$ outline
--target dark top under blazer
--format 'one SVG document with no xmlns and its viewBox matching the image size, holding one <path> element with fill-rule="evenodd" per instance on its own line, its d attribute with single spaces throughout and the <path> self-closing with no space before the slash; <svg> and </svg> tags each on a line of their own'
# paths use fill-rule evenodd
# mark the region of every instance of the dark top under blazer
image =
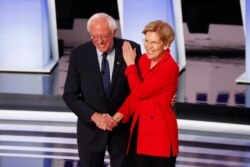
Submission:
<svg viewBox="0 0 250 167">
<path fill-rule="evenodd" d="M 107 144 L 108 134 L 112 135 L 112 140 L 117 143 L 117 147 L 121 147 L 119 148 L 125 151 L 129 133 L 129 126 L 125 124 L 123 125 L 119 125 L 116 129 L 111 132 L 105 132 L 92 125 L 94 124 L 89 120 L 94 112 L 107 113 L 113 115 L 123 103 L 129 93 L 129 88 L 127 79 L 125 76 L 124 71 L 126 68 L 126 64 L 123 59 L 122 52 L 122 46 L 124 39 L 114 38 L 115 59 L 109 98 L 105 97 L 105 92 L 102 83 L 100 68 L 98 63 L 97 52 L 95 47 L 91 41 L 86 42 L 86 43 L 76 47 L 72 51 L 70 57 L 67 77 L 66 79 L 63 97 L 66 104 L 78 117 L 78 140 L 80 139 L 81 143 L 90 149 L 98 151 L 102 151 Z M 140 45 L 131 41 L 130 40 L 131 46 L 136 48 L 137 55 L 141 55 Z"/>
</svg>

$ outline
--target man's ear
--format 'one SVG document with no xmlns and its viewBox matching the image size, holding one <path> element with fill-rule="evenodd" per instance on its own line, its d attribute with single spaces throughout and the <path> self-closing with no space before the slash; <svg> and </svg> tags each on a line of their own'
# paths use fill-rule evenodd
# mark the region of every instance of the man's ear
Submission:
<svg viewBox="0 0 250 167">
<path fill-rule="evenodd" d="M 116 28 L 113 32 L 114 37 L 115 36 L 117 31 L 117 30 Z"/>
</svg>

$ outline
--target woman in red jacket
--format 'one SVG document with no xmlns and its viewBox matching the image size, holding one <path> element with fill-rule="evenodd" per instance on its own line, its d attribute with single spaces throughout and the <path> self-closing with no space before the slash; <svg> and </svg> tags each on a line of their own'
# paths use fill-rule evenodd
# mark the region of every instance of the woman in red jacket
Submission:
<svg viewBox="0 0 250 167">
<path fill-rule="evenodd" d="M 141 56 L 138 63 L 138 66 L 135 65 L 136 51 L 132 49 L 131 45 L 126 41 L 123 45 L 123 51 L 124 59 L 127 65 L 125 73 L 128 79 L 131 92 L 123 105 L 114 116 L 114 119 L 118 122 L 128 122 L 132 116 L 132 123 L 130 133 L 130 138 L 128 148 L 128 154 L 134 153 L 136 165 L 138 167 L 174 167 L 176 162 L 176 158 L 179 151 L 178 144 L 178 133 L 177 120 L 175 114 L 172 109 L 171 101 L 177 90 L 179 70 L 178 66 L 171 56 L 169 47 L 173 40 L 175 35 L 173 30 L 169 24 L 160 20 L 156 20 L 146 25 L 142 33 L 145 35 L 144 44 L 146 53 Z"/>
</svg>

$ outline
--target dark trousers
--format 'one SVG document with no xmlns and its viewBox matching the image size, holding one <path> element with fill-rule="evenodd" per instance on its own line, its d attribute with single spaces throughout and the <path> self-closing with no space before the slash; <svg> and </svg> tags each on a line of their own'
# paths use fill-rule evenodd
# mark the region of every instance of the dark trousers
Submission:
<svg viewBox="0 0 250 167">
<path fill-rule="evenodd" d="M 100 151 L 102 152 L 97 152 L 92 150 L 84 149 L 78 149 L 79 153 L 81 167 L 104 167 L 104 163 L 105 155 L 106 150 Z M 116 150 L 116 147 L 112 147 L 107 146 L 107 147 L 109 154 L 111 167 L 128 167 L 127 164 L 128 162 L 127 157 L 124 150 L 122 153 L 120 150 Z"/>
<path fill-rule="evenodd" d="M 140 155 L 137 154 L 135 157 L 135 159 L 136 167 L 175 167 L 176 159 L 176 157 L 158 157 L 154 156 Z"/>
<path fill-rule="evenodd" d="M 126 144 L 122 148 L 118 143 L 117 145 L 117 140 L 113 140 L 115 139 L 111 137 L 114 135 L 109 134 L 108 140 L 105 147 L 103 149 L 97 150 L 83 142 L 86 135 L 83 131 L 81 131 L 79 127 L 84 125 L 79 123 L 79 121 L 78 120 L 77 136 L 78 152 L 80 160 L 81 167 L 103 167 L 105 166 L 104 161 L 107 157 L 107 161 L 110 161 L 111 167 L 128 167 L 127 164 L 127 158 L 125 148 L 126 150 Z M 109 154 L 109 159 L 107 156 L 105 159 L 105 155 L 106 151 L 107 150 Z M 127 138 L 126 134 L 123 138 Z"/>
</svg>

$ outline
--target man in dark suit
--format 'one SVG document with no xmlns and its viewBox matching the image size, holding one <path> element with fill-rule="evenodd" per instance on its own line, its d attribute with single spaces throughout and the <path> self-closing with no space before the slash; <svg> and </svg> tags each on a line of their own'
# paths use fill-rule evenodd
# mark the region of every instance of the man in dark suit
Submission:
<svg viewBox="0 0 250 167">
<path fill-rule="evenodd" d="M 106 148 L 109 153 L 111 167 L 127 167 L 126 149 L 129 135 L 129 124 L 121 124 L 113 129 L 116 124 L 112 117 L 124 101 L 130 92 L 127 79 L 124 74 L 124 71 L 126 67 L 122 54 L 122 45 L 125 40 L 114 37 L 118 26 L 117 25 L 114 19 L 105 13 L 96 13 L 88 20 L 87 29 L 91 36 L 92 40 L 76 47 L 72 51 L 70 57 L 68 72 L 65 84 L 63 98 L 68 107 L 75 113 L 78 118 L 77 125 L 77 135 L 78 151 L 82 167 L 103 167 Z M 138 57 L 141 55 L 140 45 L 134 42 L 129 41 L 136 50 Z M 109 74 L 108 79 L 110 81 L 107 92 L 105 94 L 106 83 L 103 82 L 103 76 L 108 73 Z M 104 70 L 103 65 L 104 54 L 107 58 L 108 72 Z"/>
</svg>

